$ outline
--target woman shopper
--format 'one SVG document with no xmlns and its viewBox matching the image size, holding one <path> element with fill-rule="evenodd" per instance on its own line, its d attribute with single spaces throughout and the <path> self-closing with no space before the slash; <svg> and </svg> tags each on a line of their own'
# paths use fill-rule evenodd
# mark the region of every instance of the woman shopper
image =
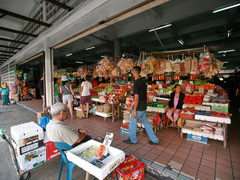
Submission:
<svg viewBox="0 0 240 180">
<path fill-rule="evenodd" d="M 56 78 L 54 78 L 54 99 L 55 103 L 60 102 L 61 102 L 60 95 L 60 90 L 58 82 L 58 79 Z"/>
<path fill-rule="evenodd" d="M 70 112 L 71 120 L 74 120 L 73 107 L 73 97 L 74 93 L 70 84 L 68 81 L 68 80 L 67 76 L 63 76 L 61 79 L 62 83 L 62 85 L 60 85 L 60 92 L 62 95 L 62 99 L 64 104 L 68 106 Z"/>
<path fill-rule="evenodd" d="M 9 92 L 10 90 L 6 82 L 2 82 L 1 85 L 0 92 L 1 90 L 2 100 L 2 105 L 8 105 L 9 101 Z"/>
<path fill-rule="evenodd" d="M 80 90 L 81 99 L 80 100 L 80 106 L 83 117 L 84 118 L 88 118 L 89 110 L 89 105 L 91 101 L 91 92 L 90 92 L 92 88 L 92 83 L 90 81 L 90 77 L 91 76 L 87 75 L 84 82 L 82 82 Z M 83 105 L 86 105 L 86 116 L 85 114 Z"/>
<path fill-rule="evenodd" d="M 178 83 L 174 88 L 174 92 L 171 93 L 170 97 L 169 106 L 169 110 L 167 112 L 167 117 L 172 121 L 175 126 L 177 123 L 178 117 L 179 119 L 180 112 L 184 103 L 184 100 L 185 94 L 181 92 L 181 87 Z"/>
</svg>

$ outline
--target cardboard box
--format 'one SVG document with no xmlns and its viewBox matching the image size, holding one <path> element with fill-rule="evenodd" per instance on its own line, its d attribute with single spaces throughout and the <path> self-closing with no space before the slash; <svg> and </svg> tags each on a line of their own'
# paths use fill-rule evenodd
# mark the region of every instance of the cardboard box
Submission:
<svg viewBox="0 0 240 180">
<path fill-rule="evenodd" d="M 133 156 L 132 155 L 127 157 L 126 157 L 123 163 L 120 164 L 116 169 L 118 175 L 118 179 L 121 180 L 130 180 L 128 179 L 135 180 L 142 180 L 144 177 L 144 163 L 141 161 L 137 159 Z"/>
<path fill-rule="evenodd" d="M 77 108 L 73 108 L 76 110 L 76 117 L 80 117 L 79 118 L 84 116 L 81 110 L 82 109 L 75 107 Z"/>
<path fill-rule="evenodd" d="M 38 141 L 30 144 L 29 145 L 21 146 L 22 147 L 18 146 L 12 139 L 12 144 L 15 150 L 16 154 L 17 154 L 21 155 L 29 152 L 43 146 L 44 145 L 43 140 Z"/>
<path fill-rule="evenodd" d="M 201 143 L 206 144 L 208 143 L 208 138 L 201 136 L 191 134 L 187 134 L 187 140 L 189 140 Z"/>
<path fill-rule="evenodd" d="M 29 152 L 22 155 L 17 155 L 17 159 L 21 170 L 26 171 L 30 170 L 39 166 L 45 163 L 46 161 L 46 148 L 47 147 L 43 146 L 39 148 Z"/>
<path fill-rule="evenodd" d="M 21 147 L 33 144 L 38 142 L 39 141 L 43 140 L 44 137 L 43 130 L 39 125 L 33 122 L 28 122 L 30 123 L 26 123 L 14 126 L 11 127 L 11 136 L 13 141 L 17 146 Z"/>
<path fill-rule="evenodd" d="M 212 111 L 222 112 L 227 113 L 228 113 L 228 107 L 212 106 Z"/>
<path fill-rule="evenodd" d="M 46 144 L 45 142 L 46 150 L 46 158 L 48 161 L 60 156 L 60 151 L 58 150 L 53 142 L 47 142 Z"/>
<path fill-rule="evenodd" d="M 125 128 L 121 127 L 120 130 L 121 134 L 128 135 L 129 137 L 129 130 Z"/>
</svg>

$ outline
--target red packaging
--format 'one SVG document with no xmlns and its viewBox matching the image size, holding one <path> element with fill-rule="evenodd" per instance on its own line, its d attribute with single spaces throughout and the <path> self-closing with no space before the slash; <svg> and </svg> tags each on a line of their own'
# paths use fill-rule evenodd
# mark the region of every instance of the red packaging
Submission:
<svg viewBox="0 0 240 180">
<path fill-rule="evenodd" d="M 47 142 L 46 144 L 45 142 L 46 150 L 46 156 L 47 160 L 51 160 L 55 158 L 60 156 L 60 152 L 55 146 L 53 142 Z"/>
<path fill-rule="evenodd" d="M 142 180 L 144 177 L 144 163 L 141 161 L 137 159 L 132 155 L 126 157 L 123 163 L 120 164 L 116 169 L 118 175 L 118 179 L 121 180 Z"/>
</svg>

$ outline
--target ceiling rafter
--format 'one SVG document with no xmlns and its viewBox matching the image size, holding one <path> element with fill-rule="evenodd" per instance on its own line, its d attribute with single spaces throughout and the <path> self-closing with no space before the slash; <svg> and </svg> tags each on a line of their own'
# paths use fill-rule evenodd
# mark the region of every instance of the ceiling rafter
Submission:
<svg viewBox="0 0 240 180">
<path fill-rule="evenodd" d="M 37 37 L 39 35 L 34 34 L 21 31 L 16 30 L 9 28 L 5 28 L 7 27 L 0 26 L 0 30 L 7 31 L 7 32 L 11 32 L 21 34 L 34 37 Z"/>
<path fill-rule="evenodd" d="M 14 47 L 10 46 L 0 45 L 0 47 L 5 48 L 12 49 L 21 50 L 21 48 Z"/>
<path fill-rule="evenodd" d="M 17 52 L 12 52 L 1 50 L 0 51 L 0 52 L 5 53 L 15 54 Z"/>
<path fill-rule="evenodd" d="M 0 38 L 0 40 L 5 41 L 12 42 L 16 43 L 23 44 L 27 45 L 28 43 L 27 42 L 19 41 L 11 39 L 5 38 Z"/>
<path fill-rule="evenodd" d="M 46 1 L 53 4 L 58 6 L 69 11 L 71 11 L 73 8 L 65 4 L 55 0 L 44 0 Z"/>
<path fill-rule="evenodd" d="M 6 15 L 21 19 L 31 22 L 45 26 L 49 27 L 52 25 L 47 23 L 46 23 L 42 21 L 36 20 L 32 18 L 27 17 L 13 12 L 2 9 L 0 9 L 0 13 L 3 13 L 1 14 Z"/>
</svg>

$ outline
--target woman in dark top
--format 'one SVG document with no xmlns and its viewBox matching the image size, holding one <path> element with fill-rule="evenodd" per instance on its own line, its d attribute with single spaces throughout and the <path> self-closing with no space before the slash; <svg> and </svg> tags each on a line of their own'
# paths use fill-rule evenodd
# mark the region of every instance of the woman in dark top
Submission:
<svg viewBox="0 0 240 180">
<path fill-rule="evenodd" d="M 173 123 L 174 124 L 176 125 L 177 123 L 178 117 L 179 119 L 180 112 L 182 108 L 184 101 L 185 94 L 181 92 L 181 87 L 178 83 L 174 88 L 174 92 L 171 93 L 170 97 L 169 106 L 169 110 L 167 112 L 167 116 Z"/>
</svg>

